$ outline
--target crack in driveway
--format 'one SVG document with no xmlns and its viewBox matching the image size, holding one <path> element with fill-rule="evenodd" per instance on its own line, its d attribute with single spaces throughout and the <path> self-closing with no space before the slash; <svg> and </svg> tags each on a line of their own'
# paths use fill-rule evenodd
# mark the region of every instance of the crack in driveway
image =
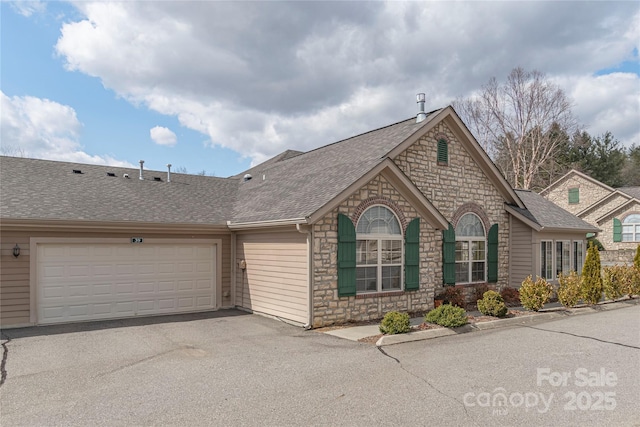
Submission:
<svg viewBox="0 0 640 427">
<path fill-rule="evenodd" d="M 376 346 L 380 353 L 389 358 L 395 361 L 403 371 L 412 376 L 420 380 L 426 384 L 432 389 L 443 396 L 453 400 L 461 405 L 464 411 L 467 418 L 476 426 L 478 425 L 470 416 L 468 412 L 465 404 L 461 401 L 437 388 L 426 379 L 408 370 L 404 367 L 399 359 L 389 354 L 380 346 Z"/>
<path fill-rule="evenodd" d="M 11 340 L 9 336 L 3 333 L 0 339 L 4 339 L 6 336 L 6 341 L 2 343 L 3 352 L 2 356 L 2 360 L 0 363 L 0 387 L 5 383 L 7 376 L 6 365 L 9 351 L 7 345 Z"/>
<path fill-rule="evenodd" d="M 624 347 L 631 348 L 636 350 L 640 350 L 640 347 L 628 344 L 605 340 L 593 337 L 575 334 L 568 332 L 551 330 L 530 326 L 522 325 L 525 327 L 536 330 L 541 331 L 567 335 L 580 338 L 588 339 L 600 342 L 607 344 L 616 345 Z"/>
</svg>

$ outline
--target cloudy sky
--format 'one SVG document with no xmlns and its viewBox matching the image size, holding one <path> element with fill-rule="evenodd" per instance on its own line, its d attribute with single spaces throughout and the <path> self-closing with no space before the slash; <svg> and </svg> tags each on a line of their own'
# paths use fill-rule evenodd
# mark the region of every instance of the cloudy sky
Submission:
<svg viewBox="0 0 640 427">
<path fill-rule="evenodd" d="M 592 136 L 609 131 L 625 145 L 640 144 L 640 6 L 638 2 L 308 2 L 131 1 L 123 2 L 2 2 L 1 7 L 1 146 L 3 153 L 38 158 L 118 165 L 135 165 L 144 158 L 146 168 L 162 170 L 168 162 L 194 173 L 202 171 L 219 176 L 233 175 L 286 149 L 306 150 L 411 117 L 416 113 L 415 93 L 426 92 L 428 110 L 444 107 L 458 97 L 470 95 L 494 76 L 502 82 L 515 66 L 540 70 L 564 89 L 574 102 L 574 113 Z"/>
</svg>

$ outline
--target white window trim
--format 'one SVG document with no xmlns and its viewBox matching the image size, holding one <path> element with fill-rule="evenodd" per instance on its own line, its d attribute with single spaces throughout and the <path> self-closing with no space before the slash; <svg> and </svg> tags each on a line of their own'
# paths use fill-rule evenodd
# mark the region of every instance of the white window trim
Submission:
<svg viewBox="0 0 640 427">
<path fill-rule="evenodd" d="M 551 249 L 550 259 L 551 267 L 551 276 L 555 271 L 555 242 L 552 240 L 540 240 L 540 248 L 539 252 L 540 256 L 538 272 L 542 274 L 539 275 L 546 280 L 552 280 L 556 279 L 552 277 L 551 278 L 546 276 L 546 270 L 544 273 L 542 270 L 543 261 L 542 244 L 543 243 L 550 245 Z M 545 253 L 546 256 L 546 250 Z"/>
<path fill-rule="evenodd" d="M 640 226 L 640 222 L 626 222 L 629 217 L 633 215 L 638 215 L 633 213 L 626 216 L 624 220 L 621 221 L 622 231 L 621 236 L 622 238 L 621 243 L 635 243 L 640 242 L 640 232 L 637 231 L 638 226 Z M 624 230 L 625 226 L 632 228 L 631 233 L 625 233 Z M 624 240 L 624 236 L 627 234 L 631 234 L 631 240 Z"/>
<path fill-rule="evenodd" d="M 555 275 L 554 279 L 557 279 L 559 273 L 565 274 L 569 274 L 572 269 L 572 246 L 570 240 L 555 240 L 554 243 L 554 271 Z M 560 257 L 561 266 L 557 266 L 558 257 L 557 248 L 558 250 L 558 244 L 559 242 L 562 246 Z M 564 257 L 565 247 L 566 247 L 568 251 L 569 257 L 567 261 L 566 270 L 565 269 L 564 261 L 565 261 Z M 560 270 L 560 272 L 557 271 Z"/>
<path fill-rule="evenodd" d="M 359 241 L 373 240 L 377 240 L 378 249 L 377 254 L 377 264 L 358 264 L 356 261 L 356 268 L 376 267 L 376 291 L 364 291 L 358 290 L 356 285 L 356 294 L 361 295 L 381 293 L 389 293 L 402 291 L 404 282 L 404 259 L 405 255 L 404 240 L 404 236 L 402 233 L 402 226 L 398 217 L 394 211 L 387 206 L 377 204 L 369 207 L 363 212 L 360 218 L 362 218 L 365 212 L 370 209 L 377 206 L 381 206 L 391 212 L 400 226 L 400 234 L 362 234 L 356 233 L 356 246 Z M 401 258 L 400 263 L 386 264 L 382 264 L 382 241 L 400 241 L 401 253 Z M 382 267 L 392 267 L 394 266 L 400 267 L 400 281 L 398 289 L 382 290 Z"/>
<path fill-rule="evenodd" d="M 456 232 L 455 242 L 468 242 L 468 261 L 455 261 L 455 264 L 468 264 L 468 275 L 469 281 L 463 281 L 459 282 L 456 277 L 456 284 L 469 284 L 486 283 L 487 279 L 487 270 L 488 240 L 487 231 L 484 223 L 480 217 L 473 212 L 467 212 L 460 217 L 460 219 L 465 216 L 470 214 L 477 217 L 483 229 L 483 236 L 470 236 L 458 237 Z M 484 242 L 484 260 L 474 260 L 473 257 L 472 242 Z M 483 262 L 484 266 L 483 279 L 474 281 L 473 278 L 473 262 Z"/>
<path fill-rule="evenodd" d="M 574 270 L 579 276 L 581 273 L 584 265 L 585 257 L 585 242 L 582 240 L 573 240 L 571 248 L 571 270 Z M 572 267 L 576 267 L 576 243 L 579 243 L 581 248 L 581 257 L 579 265 L 577 267 L 577 271 Z"/>
</svg>

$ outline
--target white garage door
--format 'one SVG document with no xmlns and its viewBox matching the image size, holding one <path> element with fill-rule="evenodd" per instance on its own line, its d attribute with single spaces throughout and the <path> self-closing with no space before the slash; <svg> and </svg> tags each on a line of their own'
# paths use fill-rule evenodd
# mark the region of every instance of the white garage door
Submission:
<svg viewBox="0 0 640 427">
<path fill-rule="evenodd" d="M 37 323 L 44 324 L 186 312 L 201 311 L 215 308 L 215 245 L 210 243 L 198 244 L 64 244 L 45 243 L 37 245 Z"/>
</svg>

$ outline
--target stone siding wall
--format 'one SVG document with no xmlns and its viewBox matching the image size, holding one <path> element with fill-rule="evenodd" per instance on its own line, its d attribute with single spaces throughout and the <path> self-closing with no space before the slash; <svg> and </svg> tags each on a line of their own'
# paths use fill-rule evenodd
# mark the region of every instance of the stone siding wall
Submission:
<svg viewBox="0 0 640 427">
<path fill-rule="evenodd" d="M 552 190 L 544 194 L 546 198 L 562 208 L 574 214 L 582 211 L 599 200 L 608 195 L 611 191 L 597 184 L 587 180 L 580 176 L 573 174 L 566 178 L 563 182 L 558 183 Z M 568 197 L 568 190 L 574 188 L 579 188 L 579 203 L 569 204 Z"/>
<path fill-rule="evenodd" d="M 622 249 L 618 250 L 606 250 L 600 252 L 601 264 L 602 266 L 623 265 L 632 265 L 633 263 L 636 252 L 636 249 Z"/>
<path fill-rule="evenodd" d="M 635 250 L 639 242 L 613 242 L 613 219 L 617 218 L 622 221 L 627 215 L 635 213 L 640 213 L 640 203 L 634 203 L 625 210 L 615 215 L 609 215 L 597 224 L 595 225 L 603 231 L 598 233 L 598 239 L 604 246 L 605 250 L 609 251 L 613 250 L 616 251 L 626 249 L 631 249 Z"/>
<path fill-rule="evenodd" d="M 442 282 L 440 245 L 441 247 L 441 232 L 435 229 L 422 218 L 420 222 L 420 248 L 421 252 L 420 273 L 420 290 L 407 292 L 401 291 L 388 293 L 368 294 L 339 298 L 337 287 L 337 214 L 342 213 L 350 217 L 355 225 L 358 217 L 368 205 L 381 204 L 388 206 L 398 213 L 403 227 L 410 221 L 418 216 L 415 210 L 383 176 L 377 176 L 314 225 L 313 296 L 313 327 L 320 327 L 332 324 L 353 321 L 363 321 L 380 319 L 386 313 L 393 310 L 409 312 L 425 311 L 433 307 L 434 285 Z"/>
<path fill-rule="evenodd" d="M 596 221 L 604 215 L 625 203 L 629 200 L 629 196 L 616 195 L 606 202 L 608 203 L 603 203 L 586 213 L 582 218 L 584 220 L 597 227 L 599 226 Z"/>
<path fill-rule="evenodd" d="M 449 221 L 455 226 L 455 222 L 466 212 L 476 212 L 485 224 L 486 233 L 492 224 L 499 223 L 499 260 L 497 289 L 499 290 L 508 285 L 509 265 L 508 243 L 509 239 L 509 219 L 504 207 L 505 201 L 492 182 L 487 177 L 445 123 L 440 123 L 404 152 L 397 156 L 394 161 Z M 437 164 L 437 140 L 444 137 L 448 142 L 448 151 L 449 161 L 447 165 Z M 442 290 L 442 281 L 438 280 L 436 291 Z M 475 292 L 471 289 L 465 292 L 470 298 Z M 477 285 L 463 285 L 474 289 Z"/>
</svg>

